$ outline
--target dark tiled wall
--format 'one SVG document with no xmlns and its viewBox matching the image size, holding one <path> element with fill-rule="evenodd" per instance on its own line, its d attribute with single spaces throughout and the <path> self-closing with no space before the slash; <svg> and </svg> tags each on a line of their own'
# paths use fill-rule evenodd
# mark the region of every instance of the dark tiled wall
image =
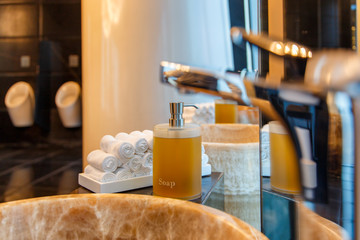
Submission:
<svg viewBox="0 0 360 240">
<path fill-rule="evenodd" d="M 244 1 L 238 0 L 229 0 L 230 21 L 231 27 L 235 26 L 240 27 L 245 27 L 244 8 Z M 246 52 L 245 44 L 244 44 L 240 47 L 234 44 L 232 44 L 234 60 L 234 71 L 240 71 L 247 67 Z"/>
<path fill-rule="evenodd" d="M 321 1 L 305 0 L 300 1 L 296 0 L 284 0 L 285 12 L 284 11 L 285 38 L 300 43 L 313 49 L 336 48 L 351 48 L 351 13 L 350 0 L 323 0 Z M 285 59 L 285 67 L 286 71 L 285 76 L 285 80 L 288 81 L 303 79 L 304 73 L 305 73 L 306 61 L 302 59 Z"/>
<path fill-rule="evenodd" d="M 81 84 L 81 0 L 0 0 L 0 143 L 15 142 L 48 142 L 81 140 L 81 128 L 71 129 L 64 128 L 59 118 L 55 103 L 55 94 L 60 86 L 67 81 L 75 81 Z M 34 90 L 36 98 L 35 122 L 33 126 L 25 128 L 17 128 L 12 125 L 4 103 L 5 95 L 10 86 L 19 81 L 24 81 L 30 83 Z M 69 55 L 77 55 L 79 59 L 79 67 L 69 67 Z M 20 67 L 20 56 L 29 56 L 31 62 L 29 67 Z"/>
<path fill-rule="evenodd" d="M 320 1 L 306 0 L 299 1 L 295 0 L 285 0 L 285 24 L 286 38 L 303 44 L 312 48 L 351 48 L 351 13 L 350 0 L 324 0 Z"/>
</svg>

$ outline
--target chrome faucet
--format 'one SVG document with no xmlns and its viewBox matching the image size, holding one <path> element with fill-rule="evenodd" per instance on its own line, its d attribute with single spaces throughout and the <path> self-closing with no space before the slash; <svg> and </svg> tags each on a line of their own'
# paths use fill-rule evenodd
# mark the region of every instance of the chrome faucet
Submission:
<svg viewBox="0 0 360 240">
<path fill-rule="evenodd" d="M 329 189 L 334 180 L 341 181 L 340 186 L 342 197 L 341 216 L 338 222 L 353 239 L 360 239 L 360 190 L 358 185 L 360 180 L 360 58 L 356 53 L 346 50 L 332 50 L 313 52 L 308 48 L 297 43 L 274 40 L 264 36 L 247 33 L 243 28 L 233 27 L 231 31 L 232 39 L 235 44 L 239 44 L 245 40 L 274 54 L 281 56 L 288 56 L 307 59 L 307 64 L 303 83 L 283 83 L 275 85 L 256 75 L 243 71 L 239 74 L 229 73 L 220 73 L 176 63 L 166 62 L 161 62 L 161 81 L 184 91 L 205 93 L 236 101 L 242 105 L 259 107 L 259 110 L 270 118 L 280 121 L 286 126 L 296 146 L 302 186 L 302 196 L 305 201 L 330 203 Z M 220 81 L 225 82 L 231 91 L 224 91 L 221 87 Z M 333 141 L 341 141 L 335 146 L 342 146 L 334 153 Z M 339 134 L 335 137 L 329 133 L 334 130 L 334 125 Z M 309 132 L 307 138 L 302 134 L 305 130 Z"/>
</svg>

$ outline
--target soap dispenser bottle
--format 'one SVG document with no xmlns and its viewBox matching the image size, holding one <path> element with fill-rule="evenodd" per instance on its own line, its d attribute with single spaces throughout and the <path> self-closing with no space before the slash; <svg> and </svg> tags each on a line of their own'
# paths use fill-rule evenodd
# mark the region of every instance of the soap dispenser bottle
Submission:
<svg viewBox="0 0 360 240">
<path fill-rule="evenodd" d="M 186 105 L 182 102 L 172 102 L 170 105 L 171 118 L 169 120 L 169 124 L 159 124 L 154 127 L 153 158 L 153 191 L 154 195 L 188 200 L 199 198 L 201 195 L 201 132 L 200 126 L 196 124 L 186 124 L 182 116 L 184 107 L 190 106 L 197 107 L 193 105 Z"/>
</svg>

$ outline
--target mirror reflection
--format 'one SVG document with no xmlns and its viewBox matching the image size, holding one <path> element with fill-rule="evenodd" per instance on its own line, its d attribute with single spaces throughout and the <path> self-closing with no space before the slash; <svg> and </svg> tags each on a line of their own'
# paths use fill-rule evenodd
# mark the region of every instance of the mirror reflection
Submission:
<svg viewBox="0 0 360 240">
<path fill-rule="evenodd" d="M 281 78 L 274 83 L 274 77 L 256 78 L 251 87 L 255 90 L 255 97 L 248 93 L 249 87 L 245 88 L 245 82 L 249 81 L 244 74 L 238 74 L 236 80 L 228 76 L 174 63 L 162 62 L 162 77 L 161 81 L 189 91 L 204 92 L 236 101 L 241 104 L 259 107 L 260 111 L 265 109 L 263 104 L 259 104 L 256 100 L 261 99 L 271 104 L 282 120 L 281 122 L 267 121 L 263 119 L 262 124 L 269 123 L 270 153 L 270 160 L 271 164 L 270 179 L 263 178 L 264 195 L 263 200 L 263 231 L 275 238 L 281 236 L 281 231 L 272 233 L 269 225 L 273 226 L 273 222 L 266 222 L 266 214 L 272 214 L 274 218 L 285 215 L 285 219 L 291 220 L 293 231 L 286 233 L 293 237 L 313 236 L 314 231 L 303 231 L 304 226 L 308 229 L 301 216 L 305 211 L 312 212 L 325 222 L 334 223 L 334 232 L 338 233 L 338 237 L 355 237 L 355 232 L 356 215 L 353 215 L 354 209 L 354 178 L 355 160 L 354 151 L 356 141 L 351 141 L 346 149 L 342 148 L 344 137 L 352 140 L 355 129 L 355 124 L 347 119 L 355 114 L 352 109 L 357 107 L 356 96 L 350 86 L 358 85 L 359 74 L 355 68 L 359 63 L 359 57 L 354 53 L 348 50 L 326 51 L 319 50 L 307 61 L 304 80 L 292 83 Z M 267 37 L 259 35 L 255 38 L 243 34 L 241 38 L 272 53 L 272 45 L 281 40 L 273 40 Z M 281 210 L 283 206 L 279 201 L 276 205 L 272 200 L 277 199 L 293 202 L 283 211 Z M 220 81 L 226 82 L 230 91 L 222 91 Z M 237 37 L 234 42 L 239 45 L 243 43 L 237 40 L 240 31 L 232 32 Z M 342 157 L 341 152 L 352 155 L 347 159 Z M 333 70 L 335 62 L 338 69 L 342 74 Z M 325 231 L 318 236 L 324 236 L 329 233 Z M 342 128 L 345 123 L 351 129 Z M 348 189 L 344 191 L 344 180 Z M 268 210 L 268 203 L 274 204 Z M 343 211 L 348 210 L 353 213 L 348 214 Z M 283 151 L 297 148 L 289 152 Z M 280 207 L 277 212 L 272 210 Z M 267 48 L 264 43 L 270 43 Z M 288 84 L 281 84 L 282 80 Z M 302 188 L 300 189 L 300 179 Z"/>
</svg>

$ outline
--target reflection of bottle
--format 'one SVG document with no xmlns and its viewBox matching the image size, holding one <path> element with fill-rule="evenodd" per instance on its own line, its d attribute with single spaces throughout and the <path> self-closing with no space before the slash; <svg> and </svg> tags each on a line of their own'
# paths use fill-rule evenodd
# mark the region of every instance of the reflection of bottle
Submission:
<svg viewBox="0 0 360 240">
<path fill-rule="evenodd" d="M 201 144 L 200 127 L 196 124 L 184 124 L 184 120 L 182 116 L 184 104 L 182 102 L 178 103 L 170 103 L 171 118 L 169 120 L 169 124 L 159 124 L 154 127 L 153 160 L 153 189 L 154 195 L 184 199 L 194 199 L 201 196 Z"/>
<path fill-rule="evenodd" d="M 271 178 L 270 180 L 272 188 L 277 191 L 290 194 L 299 194 L 301 190 L 299 172 L 295 148 L 289 135 L 286 129 L 279 122 L 275 121 L 271 121 L 269 124 L 270 128 L 270 147 L 271 169 Z"/>
<path fill-rule="evenodd" d="M 237 121 L 237 104 L 236 102 L 231 100 L 230 100 L 219 99 L 215 100 L 215 123 L 236 123 Z"/>
<path fill-rule="evenodd" d="M 34 172 L 32 168 L 26 167 L 24 168 L 18 168 L 13 171 L 11 175 L 10 180 L 6 187 L 6 189 L 3 195 L 4 199 L 5 202 L 17 200 L 34 197 L 34 191 L 32 183 L 34 176 Z"/>
</svg>

